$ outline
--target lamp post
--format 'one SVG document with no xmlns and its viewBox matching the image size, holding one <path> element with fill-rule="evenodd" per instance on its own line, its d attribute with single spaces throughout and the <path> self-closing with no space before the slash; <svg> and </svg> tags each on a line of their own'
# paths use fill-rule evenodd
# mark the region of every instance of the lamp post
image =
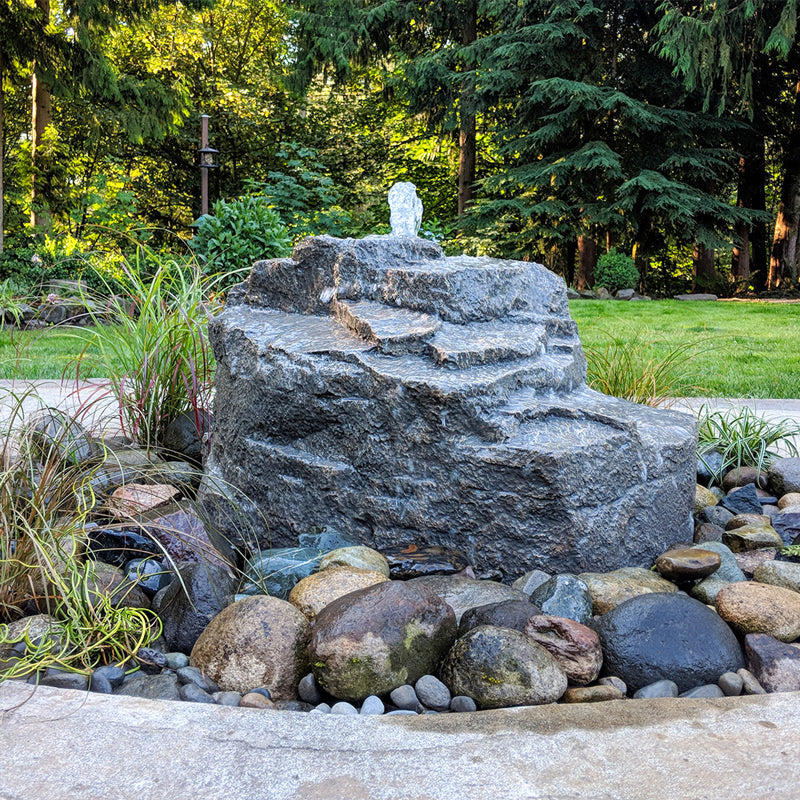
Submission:
<svg viewBox="0 0 800 800">
<path fill-rule="evenodd" d="M 199 165 L 201 172 L 201 215 L 208 214 L 209 202 L 208 170 L 219 167 L 214 158 L 220 152 L 209 146 L 208 136 L 209 124 L 209 116 L 204 113 L 201 117 L 201 147 L 198 151 L 199 161 Z"/>
</svg>

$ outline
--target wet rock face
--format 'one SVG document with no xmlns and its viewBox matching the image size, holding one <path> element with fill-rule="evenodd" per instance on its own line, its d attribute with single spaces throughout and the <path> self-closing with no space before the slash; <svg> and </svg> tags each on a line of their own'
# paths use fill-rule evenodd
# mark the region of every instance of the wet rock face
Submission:
<svg viewBox="0 0 800 800">
<path fill-rule="evenodd" d="M 215 422 L 202 497 L 215 503 L 214 478 L 219 478 L 251 497 L 263 515 L 262 545 L 288 543 L 308 528 L 333 526 L 378 549 L 405 541 L 426 541 L 463 551 L 471 563 L 513 574 L 534 566 L 549 571 L 608 570 L 633 563 L 647 565 L 677 537 L 688 538 L 695 465 L 694 419 L 682 414 L 633 405 L 587 389 L 585 360 L 569 310 L 563 281 L 539 264 L 464 257 L 445 258 L 436 244 L 413 238 L 371 237 L 357 241 L 318 237 L 301 241 L 291 258 L 256 263 L 247 281 L 232 292 L 226 310 L 210 326 L 217 363 Z"/>
</svg>

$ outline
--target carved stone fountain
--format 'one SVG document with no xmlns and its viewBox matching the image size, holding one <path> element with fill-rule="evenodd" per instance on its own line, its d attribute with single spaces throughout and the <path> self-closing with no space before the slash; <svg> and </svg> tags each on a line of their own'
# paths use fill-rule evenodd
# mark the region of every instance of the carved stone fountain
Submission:
<svg viewBox="0 0 800 800">
<path fill-rule="evenodd" d="M 689 415 L 632 404 L 591 391 L 585 384 L 586 364 L 561 279 L 537 263 L 445 256 L 436 244 L 416 237 L 422 208 L 409 183 L 392 197 L 392 224 L 399 235 L 340 240 L 325 236 L 302 240 L 290 258 L 256 262 L 248 279 L 231 292 L 226 309 L 210 326 L 217 363 L 215 418 L 204 495 L 213 500 L 220 479 L 248 496 L 263 516 L 252 522 L 261 547 L 294 543 L 299 533 L 328 526 L 374 547 L 415 541 L 452 546 L 465 551 L 479 568 L 497 568 L 512 577 L 534 567 L 553 572 L 611 569 L 649 562 L 672 543 L 690 538 L 695 465 L 695 425 Z M 241 544 L 242 536 L 234 520 L 227 529 L 232 543 Z"/>
</svg>

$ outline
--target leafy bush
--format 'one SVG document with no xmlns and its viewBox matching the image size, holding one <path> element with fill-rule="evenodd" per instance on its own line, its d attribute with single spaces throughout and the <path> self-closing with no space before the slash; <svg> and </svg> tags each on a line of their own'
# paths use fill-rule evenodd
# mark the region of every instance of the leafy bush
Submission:
<svg viewBox="0 0 800 800">
<path fill-rule="evenodd" d="M 789 419 L 771 421 L 764 418 L 747 405 L 735 410 L 712 412 L 704 405 L 700 410 L 699 423 L 698 456 L 711 471 L 715 482 L 720 482 L 723 475 L 730 470 L 743 466 L 751 466 L 760 470 L 768 468 L 773 459 L 783 455 L 798 457 L 798 449 L 793 438 L 800 436 L 800 425 Z M 715 472 L 703 458 L 711 452 L 719 452 L 722 456 L 722 464 Z M 782 450 L 775 449 L 778 444 Z"/>
<path fill-rule="evenodd" d="M 229 202 L 222 200 L 216 202 L 213 207 L 213 214 L 204 215 L 195 223 L 197 232 L 189 244 L 200 259 L 206 274 L 226 274 L 226 282 L 234 282 L 234 276 L 250 269 L 256 260 L 287 256 L 291 250 L 292 240 L 283 222 L 264 197 L 245 196 Z"/>
<path fill-rule="evenodd" d="M 604 287 L 613 292 L 623 289 L 635 288 L 639 279 L 639 274 L 632 259 L 628 256 L 613 249 L 603 254 L 599 257 L 594 271 L 595 285 Z"/>
</svg>

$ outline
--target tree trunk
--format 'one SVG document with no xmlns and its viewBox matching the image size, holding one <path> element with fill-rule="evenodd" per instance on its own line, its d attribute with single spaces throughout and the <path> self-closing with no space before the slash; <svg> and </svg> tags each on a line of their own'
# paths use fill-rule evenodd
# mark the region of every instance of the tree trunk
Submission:
<svg viewBox="0 0 800 800">
<path fill-rule="evenodd" d="M 4 160 L 4 77 L 5 67 L 4 54 L 0 48 L 0 255 L 4 249 L 4 186 L 3 182 Z"/>
<path fill-rule="evenodd" d="M 800 214 L 800 80 L 795 89 L 794 119 L 788 142 L 784 151 L 780 203 L 776 220 L 769 267 L 768 288 L 775 288 L 784 280 L 792 269 L 788 257 L 791 242 L 797 238 L 792 233 L 797 230 L 798 218 Z"/>
<path fill-rule="evenodd" d="M 476 120 L 474 108 L 474 85 L 472 81 L 465 79 L 461 86 L 459 112 L 459 160 L 458 183 L 458 217 L 462 216 L 474 197 L 474 186 L 476 174 Z M 467 11 L 468 17 L 462 29 L 462 44 L 467 47 L 477 40 L 477 3 L 473 0 L 469 4 Z"/>
<path fill-rule="evenodd" d="M 41 200 L 41 177 L 39 173 L 39 152 L 45 131 L 51 120 L 51 99 L 50 88 L 41 79 L 38 73 L 36 61 L 34 62 L 32 72 L 32 138 L 31 157 L 33 178 L 31 188 L 31 224 L 38 232 L 48 232 L 51 225 L 51 218 L 48 211 L 39 207 Z M 36 0 L 36 5 L 42 14 L 42 25 L 44 29 L 48 24 L 50 16 L 50 0 Z"/>
<path fill-rule="evenodd" d="M 593 284 L 594 278 L 594 270 L 597 258 L 596 251 L 596 242 L 590 237 L 586 235 L 580 235 L 577 240 L 578 252 L 578 272 L 576 285 L 579 290 L 588 288 Z"/>
<path fill-rule="evenodd" d="M 564 279 L 567 286 L 572 286 L 575 278 L 575 259 L 577 247 L 577 243 L 573 240 L 569 240 L 564 247 Z"/>
<path fill-rule="evenodd" d="M 718 276 L 715 269 L 715 250 L 707 248 L 700 243 L 696 243 L 694 247 L 693 256 L 693 271 L 695 288 L 710 290 Z"/>
<path fill-rule="evenodd" d="M 750 226 L 741 222 L 736 227 L 737 246 L 733 247 L 731 269 L 733 277 L 740 278 L 748 278 L 750 274 Z M 739 175 L 737 191 L 737 207 L 746 207 L 747 188 L 745 182 L 745 159 L 742 155 L 739 160 L 738 171 Z"/>
</svg>

